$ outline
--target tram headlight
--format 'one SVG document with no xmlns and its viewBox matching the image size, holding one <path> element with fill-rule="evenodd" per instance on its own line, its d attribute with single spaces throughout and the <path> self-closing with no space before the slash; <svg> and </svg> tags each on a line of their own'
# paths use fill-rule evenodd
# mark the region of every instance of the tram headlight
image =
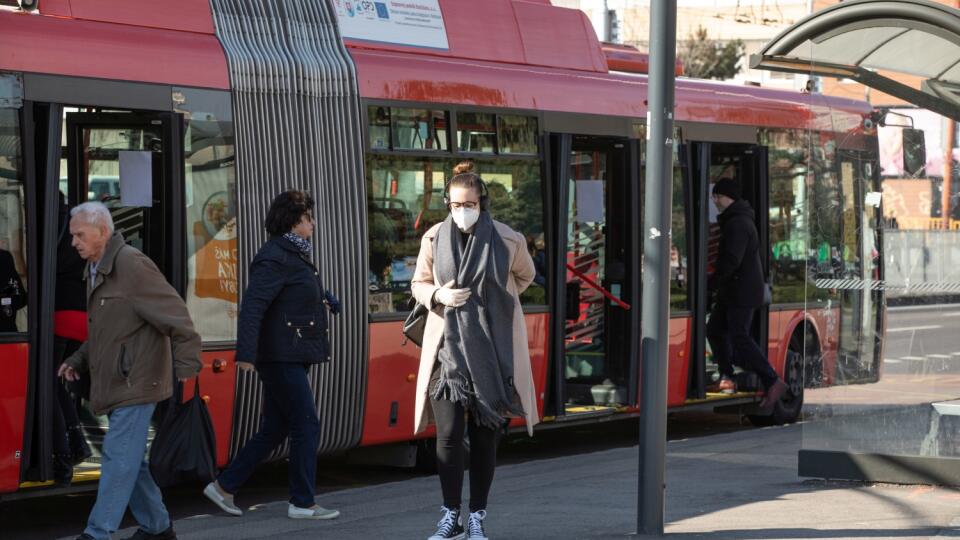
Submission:
<svg viewBox="0 0 960 540">
<path fill-rule="evenodd" d="M 32 11 L 37 9 L 39 0 L 18 0 L 18 4 L 20 9 L 26 11 Z"/>
</svg>

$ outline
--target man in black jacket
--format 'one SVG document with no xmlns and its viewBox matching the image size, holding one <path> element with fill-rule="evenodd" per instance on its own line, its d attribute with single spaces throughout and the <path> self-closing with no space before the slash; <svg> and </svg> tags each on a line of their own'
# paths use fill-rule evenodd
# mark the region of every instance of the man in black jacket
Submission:
<svg viewBox="0 0 960 540">
<path fill-rule="evenodd" d="M 769 408 L 776 404 L 787 389 L 786 384 L 777 375 L 761 349 L 749 334 L 756 310 L 764 304 L 764 280 L 759 251 L 759 237 L 754 221 L 754 212 L 749 203 L 741 197 L 739 184 L 735 180 L 723 178 L 717 181 L 713 188 L 713 200 L 720 214 L 718 220 L 721 228 L 719 252 L 714 271 L 708 278 L 708 290 L 716 296 L 707 329 L 707 335 L 721 375 L 720 391 L 735 391 L 733 380 L 733 363 L 757 374 L 766 391 L 761 407 Z"/>
</svg>

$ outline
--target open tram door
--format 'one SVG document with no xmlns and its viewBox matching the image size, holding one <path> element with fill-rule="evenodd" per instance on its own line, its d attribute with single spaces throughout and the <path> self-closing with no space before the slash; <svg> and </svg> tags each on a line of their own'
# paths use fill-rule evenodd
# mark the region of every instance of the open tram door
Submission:
<svg viewBox="0 0 960 540">
<path fill-rule="evenodd" d="M 182 127 L 180 116 L 174 113 L 119 113 L 75 112 L 66 114 L 68 177 L 65 184 L 61 179 L 61 191 L 65 186 L 68 201 L 71 206 L 87 201 L 101 201 L 110 209 L 117 231 L 122 233 L 127 243 L 141 250 L 152 259 L 180 293 L 184 290 L 184 261 L 174 264 L 175 255 L 183 252 L 182 210 L 184 195 L 182 148 Z"/>
<path fill-rule="evenodd" d="M 640 216 L 635 203 L 639 186 L 639 154 L 637 142 L 626 138 L 567 135 L 554 135 L 554 192 L 549 206 L 557 211 L 551 219 L 554 242 L 555 287 L 553 326 L 553 406 L 557 418 L 570 420 L 613 414 L 620 408 L 637 402 L 637 351 L 639 347 L 639 250 L 637 246 Z"/>
<path fill-rule="evenodd" d="M 111 210 L 116 230 L 132 245 L 147 254 L 181 294 L 184 290 L 185 268 L 183 257 L 184 226 L 183 121 L 179 114 L 168 112 L 118 111 L 102 112 L 95 108 L 71 108 L 56 104 L 34 103 L 32 107 L 36 146 L 32 150 L 38 182 L 34 193 L 37 215 L 39 275 L 37 343 L 32 349 L 31 398 L 29 402 L 22 478 L 29 481 L 21 487 L 38 487 L 54 479 L 53 461 L 55 424 L 50 420 L 59 404 L 56 394 L 61 383 L 56 376 L 53 358 L 55 343 L 53 326 L 57 272 L 57 244 L 70 233 L 58 221 L 60 200 L 65 199 L 70 208 L 87 201 L 101 201 Z M 106 418 L 94 416 L 85 399 L 76 398 L 75 404 L 84 435 L 93 452 L 91 458 L 74 468 L 74 483 L 98 477 L 100 450 L 107 423 Z"/>
<path fill-rule="evenodd" d="M 717 210 L 711 199 L 713 183 L 722 178 L 732 179 L 740 184 L 743 198 L 747 200 L 755 212 L 755 224 L 759 233 L 759 246 L 764 276 L 769 281 L 769 231 L 766 211 L 768 207 L 767 148 L 759 145 L 735 143 L 690 142 L 685 148 L 689 174 L 686 204 L 692 209 L 693 267 L 691 289 L 693 297 L 693 321 L 690 372 L 688 380 L 688 399 L 734 397 L 751 398 L 758 385 L 755 375 L 745 373 L 737 375 L 738 390 L 743 396 L 728 396 L 712 393 L 710 388 L 719 378 L 718 367 L 706 338 L 706 328 L 712 303 L 707 290 L 707 277 L 713 270 L 719 247 L 720 229 Z M 761 306 L 754 317 L 752 336 L 766 354 L 767 349 L 769 306 Z"/>
</svg>

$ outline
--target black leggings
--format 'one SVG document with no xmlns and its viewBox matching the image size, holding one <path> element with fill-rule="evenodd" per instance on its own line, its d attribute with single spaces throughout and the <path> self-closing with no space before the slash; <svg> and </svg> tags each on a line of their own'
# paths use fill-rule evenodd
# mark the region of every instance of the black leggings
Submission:
<svg viewBox="0 0 960 540">
<path fill-rule="evenodd" d="M 437 430 L 437 439 L 436 448 L 439 474 L 445 507 L 455 509 L 460 507 L 464 474 L 464 437 L 465 429 L 469 429 L 470 448 L 470 511 L 474 512 L 486 509 L 488 496 L 493 479 L 496 465 L 496 454 L 499 431 L 477 425 L 472 419 L 467 423 L 463 406 L 452 401 L 431 399 Z"/>
</svg>

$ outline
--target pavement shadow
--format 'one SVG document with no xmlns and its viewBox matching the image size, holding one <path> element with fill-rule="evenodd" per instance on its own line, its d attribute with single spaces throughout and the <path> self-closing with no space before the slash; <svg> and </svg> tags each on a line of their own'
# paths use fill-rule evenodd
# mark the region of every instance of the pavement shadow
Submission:
<svg viewBox="0 0 960 540">
<path fill-rule="evenodd" d="M 850 538 L 898 538 L 907 537 L 944 538 L 960 538 L 960 529 L 945 530 L 934 527 L 929 527 L 898 529 L 839 529 L 823 530 L 803 527 L 795 528 L 740 529 L 719 531 L 707 533 L 687 533 L 667 534 L 663 536 L 643 535 L 632 535 L 628 538 L 645 539 L 663 538 L 676 539 L 698 539 L 721 540 L 754 539 L 772 540 L 777 539 L 813 539 L 822 538 L 827 539 Z"/>
</svg>

